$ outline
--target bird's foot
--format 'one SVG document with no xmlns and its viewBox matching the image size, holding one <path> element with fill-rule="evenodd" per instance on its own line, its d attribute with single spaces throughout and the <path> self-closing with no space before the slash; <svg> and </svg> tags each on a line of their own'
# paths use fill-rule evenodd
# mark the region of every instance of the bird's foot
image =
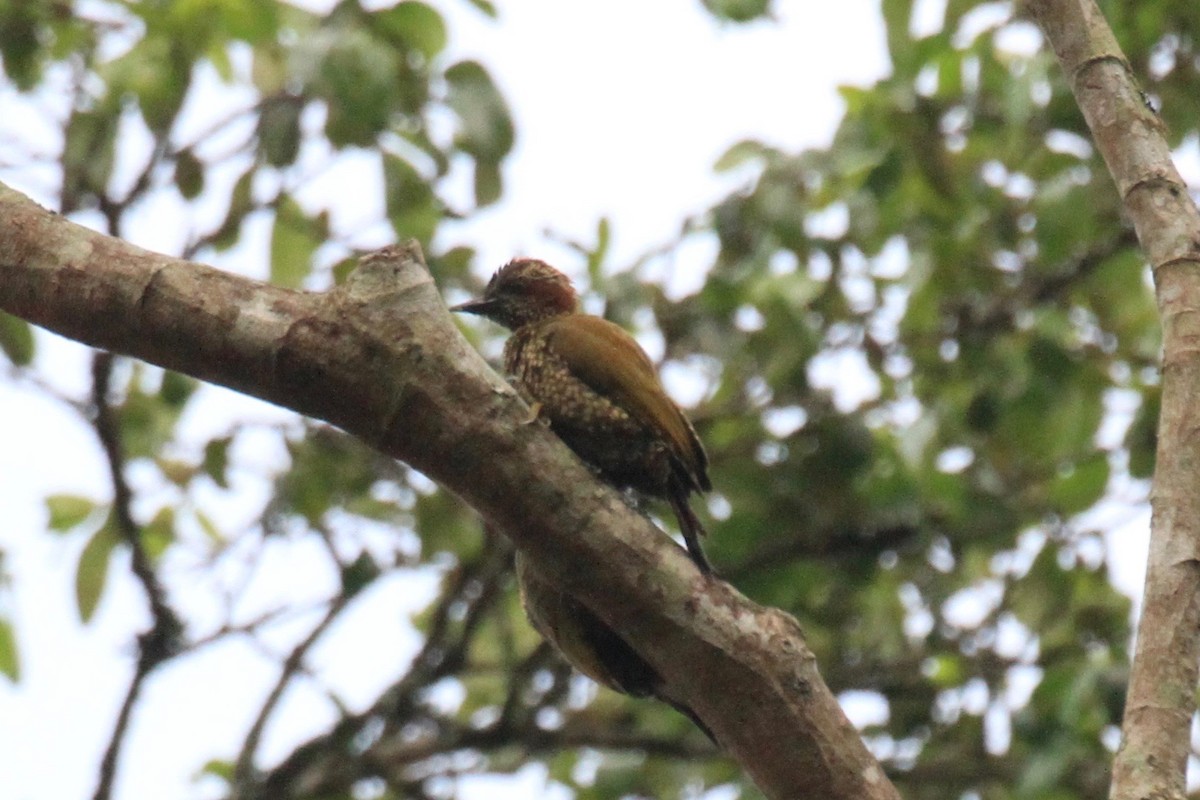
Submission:
<svg viewBox="0 0 1200 800">
<path fill-rule="evenodd" d="M 529 416 L 521 421 L 521 425 L 527 425 L 538 421 L 540 413 L 543 407 L 541 403 L 536 401 L 530 404 Z"/>
</svg>

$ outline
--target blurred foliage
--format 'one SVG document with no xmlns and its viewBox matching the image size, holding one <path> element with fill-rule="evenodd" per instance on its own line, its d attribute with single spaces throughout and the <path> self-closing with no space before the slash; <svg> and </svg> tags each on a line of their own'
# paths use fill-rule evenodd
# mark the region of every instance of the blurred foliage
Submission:
<svg viewBox="0 0 1200 800">
<path fill-rule="evenodd" d="M 909 0 L 882 0 L 892 74 L 872 87 L 843 87 L 845 114 L 831 147 L 792 154 L 753 140 L 733 145 L 716 166 L 745 177 L 745 186 L 684 227 L 680 244 L 716 243 L 703 288 L 675 303 L 651 280 L 672 269 L 672 252 L 651 254 L 634 265 L 609 264 L 607 219 L 571 270 L 586 274 L 610 317 L 642 332 L 661 332 L 668 362 L 708 390 L 693 414 L 714 463 L 709 554 L 741 591 L 798 616 L 831 686 L 873 709 L 863 733 L 907 798 L 1101 798 L 1123 702 L 1131 607 L 1107 580 L 1108 537 L 1147 499 L 1158 404 L 1158 323 L 1148 276 L 1110 180 L 1037 30 L 1005 4 L 948 1 L 940 31 L 914 38 Z M 759 796 L 686 720 L 665 707 L 592 689 L 552 655 L 525 623 L 511 585 L 508 545 L 481 531 L 473 514 L 421 476 L 326 427 L 241 421 L 199 443 L 181 440 L 182 421 L 213 398 L 191 379 L 132 366 L 113 389 L 144 548 L 154 565 L 190 552 L 194 573 L 174 580 L 202 592 L 229 563 L 255 562 L 279 542 L 316 542 L 337 575 L 328 621 L 388 578 L 434 578 L 440 589 L 409 621 L 426 643 L 385 693 L 273 765 L 232 742 L 203 772 L 236 795 L 264 787 L 270 797 L 454 797 L 462 772 L 509 773 L 536 759 L 551 782 L 580 798 L 681 797 L 724 784 L 739 798 Z M 344 275 L 355 241 L 301 190 L 324 158 L 370 155 L 392 235 L 420 238 L 443 288 L 474 290 L 487 270 L 467 245 L 434 246 L 443 221 L 475 212 L 444 199 L 452 177 L 467 175 L 479 208 L 503 197 L 502 165 L 514 142 L 514 123 L 484 64 L 446 60 L 447 25 L 435 7 L 411 1 L 372 11 L 347 1 L 320 15 L 268 0 L 90 4 L 96 13 L 76 17 L 70 4 L 49 0 L 0 6 L 0 50 L 7 79 L 24 91 L 73 80 L 62 129 L 60 210 L 99 213 L 116 235 L 135 205 L 158 196 L 226 209 L 211 226 L 193 231 L 181 252 L 204 258 L 239 244 L 249 217 L 269 220 L 269 277 L 285 286 L 321 286 Z M 1196 148 L 1200 4 L 1104 2 L 1104 10 L 1176 145 Z M 96 612 L 117 543 L 105 505 L 80 496 L 48 497 L 48 529 L 80 540 L 76 601 L 84 620 Z M 177 132 L 202 75 L 245 102 L 192 139 Z M 29 369 L 36 345 L 24 323 L 0 315 L 0 347 L 17 375 Z M 13 629 L 29 624 L 0 603 L 0 672 L 16 681 L 20 664 Z M 149 135 L 143 163 L 116 186 L 117 145 L 131 128 Z M 223 627 L 190 629 L 192 637 L 268 632 L 273 617 L 237 618 L 231 601 Z M 703 2 L 719 20 L 744 21 L 770 14 L 769 2 Z M 269 497 L 249 522 L 213 510 L 261 484 Z M 255 457 L 267 440 L 279 444 L 281 465 Z M 292 629 L 297 663 L 310 643 Z"/>
</svg>

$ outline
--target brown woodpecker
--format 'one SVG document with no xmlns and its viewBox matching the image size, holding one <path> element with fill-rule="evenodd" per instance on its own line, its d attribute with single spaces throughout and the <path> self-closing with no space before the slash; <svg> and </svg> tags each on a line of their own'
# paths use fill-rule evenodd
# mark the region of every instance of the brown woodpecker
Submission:
<svg viewBox="0 0 1200 800">
<path fill-rule="evenodd" d="M 514 331 L 503 351 L 506 371 L 537 412 L 577 455 L 613 485 L 667 500 L 675 511 L 691 558 L 705 574 L 712 572 L 698 541 L 704 531 L 688 504 L 690 493 L 710 490 L 706 454 L 690 422 L 666 394 L 648 356 L 626 332 L 611 322 L 578 312 L 577 296 L 567 277 L 540 260 L 520 259 L 503 266 L 491 279 L 482 298 L 459 305 L 452 310 L 482 315 Z M 578 670 L 604 686 L 638 697 L 654 695 L 688 716 L 712 739 L 712 733 L 686 705 L 667 696 L 660 676 L 620 635 L 567 593 L 548 581 L 518 552 L 516 567 L 522 602 L 534 627 Z"/>
<path fill-rule="evenodd" d="M 706 575 L 713 571 L 699 544 L 704 530 L 688 503 L 689 495 L 710 490 L 706 453 L 690 421 L 666 393 L 648 356 L 631 336 L 613 322 L 579 312 L 577 294 L 566 276 L 539 259 L 516 259 L 495 272 L 482 297 L 451 309 L 484 316 L 513 331 L 504 348 L 504 364 L 515 385 L 534 405 L 538 416 L 547 420 L 552 430 L 584 461 L 612 485 L 667 500 L 674 511 L 691 558 Z"/>
</svg>

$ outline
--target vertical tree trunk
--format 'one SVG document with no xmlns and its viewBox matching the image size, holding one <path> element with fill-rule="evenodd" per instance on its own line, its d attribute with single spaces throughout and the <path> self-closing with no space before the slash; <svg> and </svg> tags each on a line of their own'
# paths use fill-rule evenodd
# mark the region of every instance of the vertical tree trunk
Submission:
<svg viewBox="0 0 1200 800">
<path fill-rule="evenodd" d="M 1153 271 L 1163 328 L 1162 399 L 1152 500 L 1153 516 L 1145 593 L 1123 723 L 1123 742 L 1115 760 L 1110 796 L 1116 800 L 1154 797 L 1183 799 L 1200 654 L 1200 424 L 1200 224 L 1200 216 L 1172 162 L 1162 126 L 1137 85 L 1129 65 L 1094 0 L 1031 0 L 1027 5 L 1049 39 L 1119 191 Z"/>
</svg>

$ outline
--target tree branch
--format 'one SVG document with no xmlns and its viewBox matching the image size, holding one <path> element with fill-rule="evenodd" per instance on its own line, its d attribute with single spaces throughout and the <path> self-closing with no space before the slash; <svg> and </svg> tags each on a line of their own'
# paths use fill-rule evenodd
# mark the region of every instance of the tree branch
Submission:
<svg viewBox="0 0 1200 800">
<path fill-rule="evenodd" d="M 297 748 L 288 758 L 251 782 L 235 775 L 234 798 L 287 798 L 321 794 L 333 795 L 349 793 L 354 782 L 364 777 L 390 771 L 373 765 L 394 762 L 399 750 L 411 745 L 408 729 L 420 725 L 441 734 L 439 720 L 427 711 L 422 697 L 424 690 L 445 676 L 453 674 L 462 668 L 475 632 L 500 593 L 500 579 L 509 572 L 512 552 L 506 540 L 490 536 L 479 556 L 452 571 L 432 613 L 425 640 L 405 676 L 383 693 L 372 707 L 363 712 L 345 716 L 330 732 L 314 737 Z M 389 758 L 380 758 L 378 752 L 388 748 Z M 357 757 L 347 758 L 346 751 L 353 751 Z M 398 769 L 410 763 L 392 764 Z M 390 740 L 400 740 L 398 747 Z"/>
<path fill-rule="evenodd" d="M 166 601 L 165 593 L 142 544 L 140 529 L 131 514 L 132 494 L 124 475 L 124 455 L 120 440 L 117 416 L 109 400 L 113 355 L 107 352 L 98 352 L 93 359 L 93 381 L 92 402 L 95 428 L 107 461 L 114 494 L 112 512 L 116 530 L 129 548 L 131 556 L 131 570 L 145 591 L 152 615 L 152 627 L 138 636 L 138 659 L 108 745 L 102 758 L 94 800 L 107 800 L 111 795 L 120 753 L 133 709 L 145 680 L 153 669 L 179 651 L 182 624 Z"/>
<path fill-rule="evenodd" d="M 108 398 L 113 360 L 112 353 L 99 352 L 93 358 L 93 406 L 95 413 L 94 425 L 108 464 L 114 492 L 113 509 L 116 530 L 131 551 L 131 570 L 146 594 L 152 617 L 152 628 L 139 637 L 139 668 L 147 672 L 179 650 L 183 626 L 166 599 L 166 594 L 142 543 L 141 530 L 131 515 L 132 493 L 124 475 L 125 458 L 119 432 L 119 420 Z"/>
<path fill-rule="evenodd" d="M 414 243 L 390 247 L 365 257 L 346 285 L 322 295 L 281 289 L 143 250 L 83 229 L 6 188 L 0 188 L 0 308 L 59 333 L 229 387 L 331 422 L 423 472 L 457 494 L 526 553 L 539 569 L 622 634 L 664 677 L 664 694 L 692 708 L 769 797 L 896 798 L 895 791 L 822 680 L 796 621 L 781 611 L 759 607 L 721 581 L 704 579 L 680 548 L 593 476 L 545 426 L 523 424 L 529 412 L 513 390 L 483 362 L 454 326 Z"/>
<path fill-rule="evenodd" d="M 1144 600 L 1123 724 L 1123 742 L 1114 762 L 1111 798 L 1183 797 L 1200 656 L 1200 492 L 1200 439 L 1194 434 L 1198 427 L 1196 389 L 1200 384 L 1200 268 L 1200 215 L 1171 159 L 1162 124 L 1147 103 L 1114 36 L 1093 0 L 1029 0 L 1027 5 L 1053 47 L 1153 269 L 1163 329 L 1163 387 L 1152 501 L 1152 528 Z"/>
<path fill-rule="evenodd" d="M 297 644 L 283 662 L 279 676 L 246 736 L 234 768 L 234 781 L 240 784 L 248 783 L 254 779 L 254 759 L 267 723 L 294 676 L 300 671 L 309 652 L 348 605 L 353 596 L 340 593 L 330 604 L 324 615 L 304 639 Z"/>
</svg>

